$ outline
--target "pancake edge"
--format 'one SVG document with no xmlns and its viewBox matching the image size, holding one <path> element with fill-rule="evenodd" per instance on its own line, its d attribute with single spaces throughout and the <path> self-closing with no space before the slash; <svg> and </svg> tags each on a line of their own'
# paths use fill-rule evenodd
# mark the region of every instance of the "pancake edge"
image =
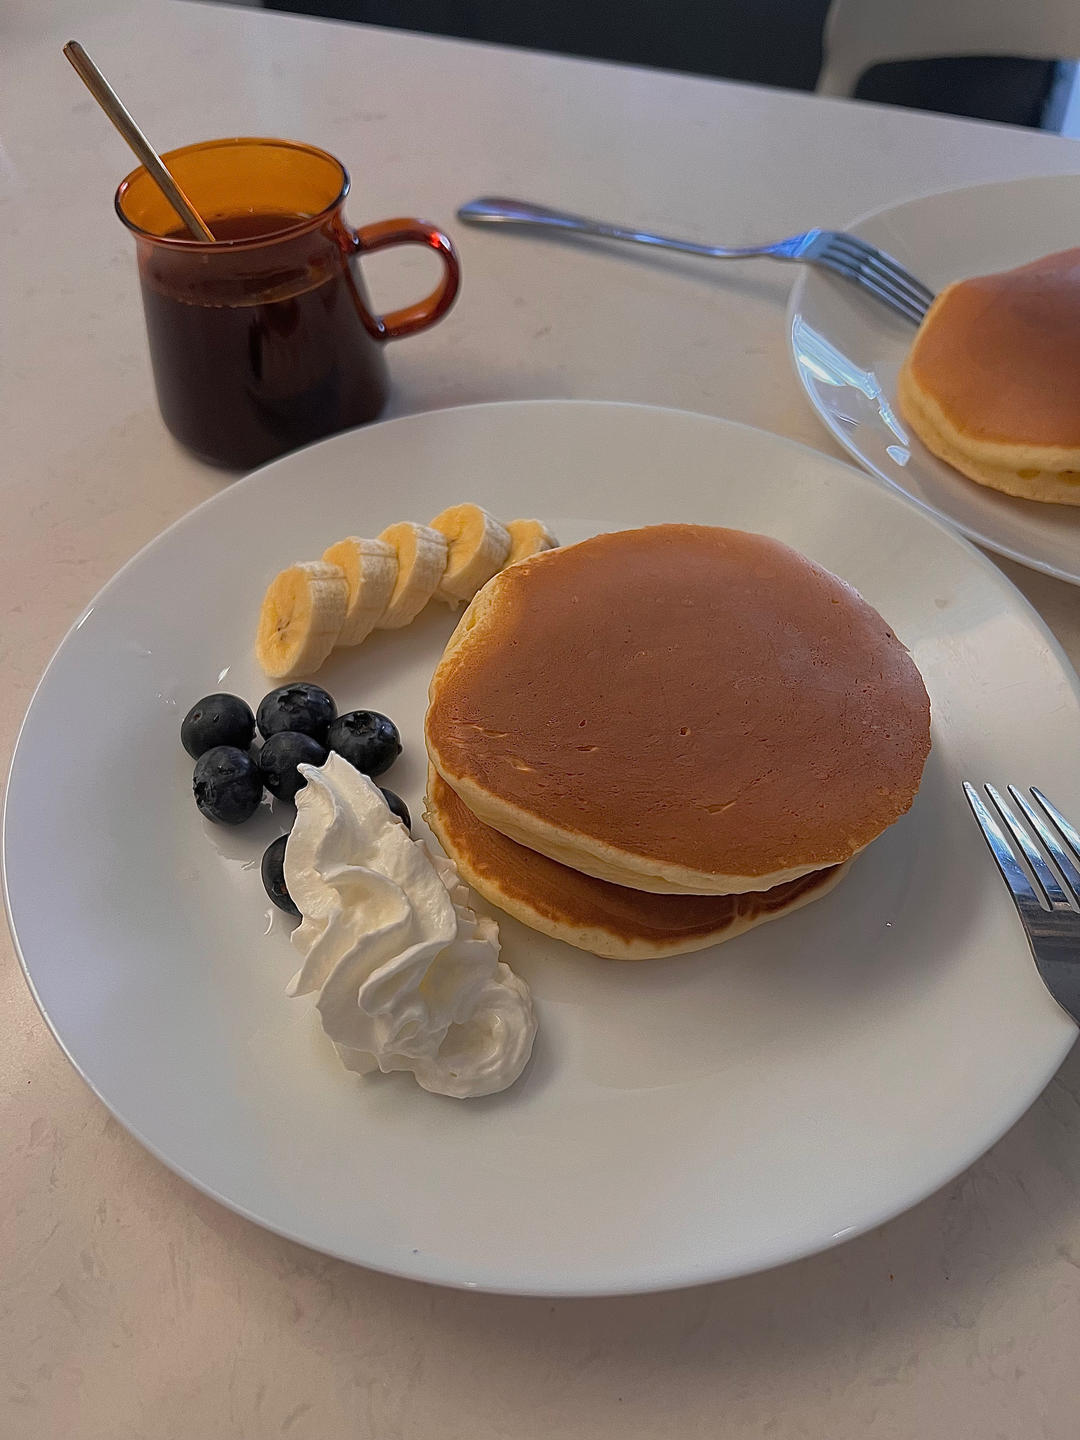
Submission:
<svg viewBox="0 0 1080 1440">
<path fill-rule="evenodd" d="M 832 874 L 812 891 L 803 894 L 781 909 L 736 921 L 720 930 L 664 944 L 642 940 L 627 940 L 599 927 L 581 928 L 559 924 L 517 897 L 506 896 L 455 847 L 429 794 L 425 794 L 424 819 L 446 854 L 452 860 L 463 880 L 489 904 L 534 930 L 556 940 L 601 958 L 622 961 L 638 961 L 667 958 L 699 951 L 725 943 L 769 921 L 787 916 L 830 893 L 850 869 L 851 861 L 832 867 Z"/>
</svg>

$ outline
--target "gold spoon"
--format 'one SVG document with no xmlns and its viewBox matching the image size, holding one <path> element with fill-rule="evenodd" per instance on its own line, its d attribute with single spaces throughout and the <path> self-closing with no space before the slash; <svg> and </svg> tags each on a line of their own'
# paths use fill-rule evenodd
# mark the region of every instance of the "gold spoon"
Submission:
<svg viewBox="0 0 1080 1440">
<path fill-rule="evenodd" d="M 196 239 L 202 241 L 216 241 L 214 234 L 198 213 L 185 193 L 172 175 L 104 76 L 79 43 L 70 40 L 63 48 L 64 54 L 99 104 Z"/>
</svg>

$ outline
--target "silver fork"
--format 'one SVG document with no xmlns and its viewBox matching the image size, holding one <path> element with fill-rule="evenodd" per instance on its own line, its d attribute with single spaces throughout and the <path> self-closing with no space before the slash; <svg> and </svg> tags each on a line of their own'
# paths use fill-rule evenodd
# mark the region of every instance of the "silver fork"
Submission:
<svg viewBox="0 0 1080 1440">
<path fill-rule="evenodd" d="M 741 259 L 761 257 L 816 265 L 850 280 L 916 325 L 920 323 L 934 298 L 933 292 L 889 255 L 850 233 L 815 229 L 767 245 L 735 247 L 711 246 L 611 224 L 523 201 L 501 197 L 480 197 L 460 206 L 457 217 L 466 223 L 549 228 L 603 239 L 623 241 L 717 259 Z"/>
<path fill-rule="evenodd" d="M 1080 860 L 1080 835 L 1075 827 L 1036 786 L 1029 791 L 1039 808 L 1035 808 L 1016 786 L 1008 785 L 1008 792 L 1028 824 L 1024 827 L 1000 793 L 988 783 L 985 788 L 1001 823 L 984 803 L 973 785 L 964 781 L 964 791 L 1018 911 L 1040 975 L 1051 995 L 1075 1022 L 1080 1022 L 1080 875 L 1075 862 Z M 1032 835 L 1040 841 L 1058 869 L 1056 875 Z M 1027 862 L 1035 887 L 1020 861 L 1020 853 Z"/>
</svg>

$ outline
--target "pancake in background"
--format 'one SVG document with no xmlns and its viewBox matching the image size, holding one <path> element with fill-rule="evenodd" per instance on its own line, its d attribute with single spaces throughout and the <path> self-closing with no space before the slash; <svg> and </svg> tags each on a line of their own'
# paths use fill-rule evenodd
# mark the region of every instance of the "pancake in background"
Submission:
<svg viewBox="0 0 1080 1440">
<path fill-rule="evenodd" d="M 766 921 L 785 915 L 828 893 L 844 874 L 845 866 L 812 873 L 769 891 L 727 896 L 664 895 L 620 887 L 570 869 L 514 841 L 480 822 L 432 767 L 429 774 L 425 819 L 466 883 L 489 902 L 534 929 L 583 950 L 608 958 L 631 960 L 656 958 L 699 950 L 737 936 Z"/>
<path fill-rule="evenodd" d="M 1080 506 L 1080 252 L 1079 248 L 1046 257 L 1010 271 L 962 280 L 940 293 L 923 321 L 899 376 L 898 392 L 901 414 L 929 450 L 974 481 L 1017 497 Z"/>
<path fill-rule="evenodd" d="M 432 680 L 426 730 L 431 763 L 479 820 L 567 867 L 622 886 L 659 893 L 722 894 L 764 890 L 849 859 L 911 806 L 929 748 L 929 700 L 913 660 L 882 618 L 849 586 L 795 551 L 767 537 L 711 527 L 669 525 L 609 534 L 534 557 L 495 576 L 467 609 Z"/>
</svg>

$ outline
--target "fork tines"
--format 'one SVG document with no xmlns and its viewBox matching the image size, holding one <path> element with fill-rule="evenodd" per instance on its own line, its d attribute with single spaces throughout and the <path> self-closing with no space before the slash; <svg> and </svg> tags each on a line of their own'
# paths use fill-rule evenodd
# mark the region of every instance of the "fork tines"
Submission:
<svg viewBox="0 0 1080 1440">
<path fill-rule="evenodd" d="M 1027 823 L 1021 822 L 1010 805 L 995 787 L 987 783 L 984 788 L 997 814 L 992 813 L 971 783 L 964 781 L 964 791 L 989 848 L 1021 912 L 1033 904 L 1048 912 L 1080 909 L 1080 833 L 1038 787 L 1029 788 L 1034 805 L 1015 785 L 1008 785 L 1008 793 Z M 1047 854 L 1053 862 L 1053 867 L 1047 862 Z"/>
<path fill-rule="evenodd" d="M 859 265 L 864 273 L 872 276 L 895 288 L 897 292 L 924 310 L 929 307 L 935 297 L 933 291 L 886 252 L 871 245 L 857 236 L 846 232 L 835 232 L 829 247 L 830 253 L 847 256 Z"/>
<path fill-rule="evenodd" d="M 819 264 L 861 285 L 917 325 L 922 319 L 934 298 L 933 292 L 890 256 L 857 237 L 845 232 L 828 232 L 817 256 Z"/>
</svg>

